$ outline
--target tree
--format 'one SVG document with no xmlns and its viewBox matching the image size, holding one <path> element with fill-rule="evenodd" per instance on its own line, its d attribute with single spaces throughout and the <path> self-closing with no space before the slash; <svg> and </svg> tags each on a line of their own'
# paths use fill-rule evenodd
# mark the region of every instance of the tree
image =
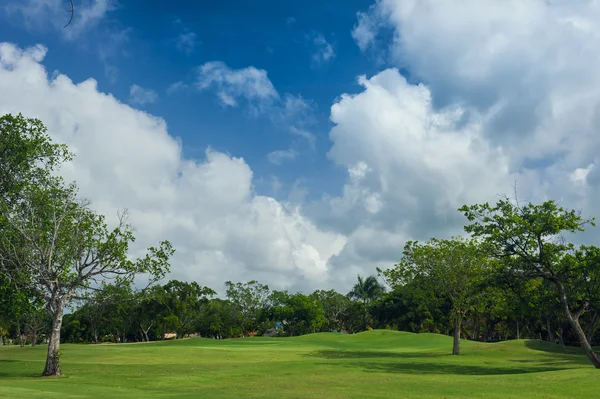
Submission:
<svg viewBox="0 0 600 399">
<path fill-rule="evenodd" d="M 164 306 L 168 311 L 171 326 L 176 330 L 177 338 L 181 338 L 185 334 L 190 332 L 189 329 L 195 327 L 199 318 L 202 305 L 208 302 L 208 299 L 217 293 L 210 288 L 201 286 L 196 282 L 189 283 L 176 280 L 172 280 L 163 286 L 156 298 L 160 305 Z"/>
<path fill-rule="evenodd" d="M 452 354 L 460 355 L 460 341 L 462 324 L 469 309 L 474 305 L 479 289 L 479 283 L 482 278 L 487 260 L 485 255 L 474 241 L 458 237 L 447 240 L 432 239 L 423 244 L 413 241 L 409 241 L 404 248 L 402 260 L 394 268 L 382 272 L 392 287 L 406 284 L 421 276 L 420 281 L 425 283 L 430 291 L 435 291 L 441 296 L 448 298 L 451 304 L 451 314 L 454 325 L 454 340 Z"/>
<path fill-rule="evenodd" d="M 596 368 L 600 368 L 600 358 L 593 350 L 579 321 L 582 314 L 587 311 L 592 301 L 592 290 L 599 282 L 600 250 L 595 247 L 584 246 L 576 247 L 573 243 L 567 242 L 562 234 L 583 231 L 586 224 L 594 225 L 594 219 L 585 219 L 577 212 L 560 207 L 553 201 L 547 201 L 538 205 L 530 203 L 523 205 L 516 201 L 505 198 L 498 201 L 494 207 L 487 203 L 465 206 L 460 209 L 471 223 L 464 228 L 474 236 L 483 238 L 490 254 L 501 261 L 502 268 L 507 275 L 524 279 L 543 279 L 554 285 L 564 316 L 574 331 L 581 346 L 591 362 Z"/>
<path fill-rule="evenodd" d="M 385 290 L 384 286 L 379 282 L 375 276 L 370 276 L 365 279 L 363 279 L 359 274 L 357 283 L 353 286 L 352 290 L 348 294 L 348 298 L 356 299 L 362 301 L 365 305 L 377 298 L 381 297 Z"/>
<path fill-rule="evenodd" d="M 362 306 L 363 320 L 363 327 L 366 327 L 368 314 L 368 306 L 372 301 L 381 297 L 385 292 L 385 287 L 379 282 L 375 276 L 370 276 L 365 279 L 358 274 L 358 280 L 349 293 L 347 294 L 348 298 L 360 301 Z"/>
<path fill-rule="evenodd" d="M 241 316 L 241 324 L 244 334 L 255 330 L 258 326 L 261 315 L 264 311 L 269 297 L 269 287 L 253 280 L 246 283 L 233 283 L 230 281 L 226 281 L 226 297 L 239 309 Z"/>
<path fill-rule="evenodd" d="M 322 305 L 326 322 L 325 324 L 327 331 L 339 331 L 342 327 L 342 317 L 351 305 L 349 298 L 333 290 L 316 290 L 311 296 L 317 299 Z"/>
<path fill-rule="evenodd" d="M 326 321 L 324 315 L 322 304 L 316 298 L 299 293 L 291 294 L 286 291 L 273 291 L 270 297 L 272 305 L 271 314 L 273 320 L 280 321 L 290 336 L 317 332 Z"/>
<path fill-rule="evenodd" d="M 61 328 L 64 309 L 73 298 L 87 290 L 94 282 L 104 279 L 119 278 L 131 281 L 137 274 L 148 274 L 152 281 L 163 277 L 169 267 L 168 260 L 174 251 L 168 241 L 162 241 L 158 247 L 151 247 L 145 257 L 133 261 L 128 258 L 129 245 L 134 241 L 132 229 L 127 221 L 126 213 L 121 214 L 116 228 L 109 230 L 103 217 L 89 208 L 90 202 L 78 199 L 76 184 L 66 185 L 61 179 L 50 174 L 56 166 L 70 155 L 65 147 L 53 144 L 45 133 L 45 128 L 40 121 L 8 116 L 0 119 L 0 152 L 8 154 L 8 159 L 0 157 L 8 170 L 14 171 L 15 175 L 1 181 L 0 204 L 0 273 L 20 284 L 20 288 L 30 289 L 43 298 L 46 310 L 52 321 L 44 376 L 61 375 L 59 353 Z"/>
</svg>

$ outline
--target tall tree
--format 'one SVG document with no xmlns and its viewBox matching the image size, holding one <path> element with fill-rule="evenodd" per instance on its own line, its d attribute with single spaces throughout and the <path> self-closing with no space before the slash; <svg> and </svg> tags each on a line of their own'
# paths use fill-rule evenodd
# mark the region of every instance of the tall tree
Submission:
<svg viewBox="0 0 600 399">
<path fill-rule="evenodd" d="M 523 204 L 504 197 L 494 207 L 487 204 L 477 204 L 460 208 L 470 222 L 465 228 L 466 231 L 484 239 L 491 254 L 499 260 L 506 274 L 524 279 L 543 279 L 554 285 L 565 317 L 575 333 L 581 346 L 594 366 L 600 369 L 600 358 L 593 350 L 579 321 L 582 314 L 587 311 L 592 301 L 591 288 L 597 287 L 600 264 L 600 250 L 594 247 L 578 246 L 566 241 L 563 234 L 583 231 L 586 224 L 594 225 L 594 219 L 584 219 L 578 212 L 560 207 L 553 201 L 547 201 L 541 204 Z"/>
<path fill-rule="evenodd" d="M 145 257 L 133 261 L 128 258 L 129 245 L 134 241 L 133 231 L 124 214 L 120 218 L 118 226 L 112 230 L 107 227 L 104 217 L 91 210 L 88 202 L 78 199 L 75 184 L 67 185 L 59 178 L 51 174 L 54 168 L 69 155 L 65 147 L 53 144 L 45 133 L 45 128 L 39 121 L 7 116 L 0 120 L 0 152 L 8 154 L 8 159 L 0 158 L 15 175 L 0 182 L 4 191 L 0 192 L 0 273 L 21 284 L 23 288 L 30 289 L 42 297 L 47 311 L 52 321 L 44 376 L 61 375 L 59 351 L 62 320 L 65 308 L 73 298 L 89 288 L 95 280 L 118 277 L 131 280 L 138 274 L 143 273 L 155 278 L 161 278 L 169 268 L 168 261 L 174 251 L 168 241 L 161 242 L 158 247 L 151 247 Z"/>
<path fill-rule="evenodd" d="M 428 290 L 448 299 L 452 305 L 451 314 L 454 325 L 454 338 L 452 354 L 460 355 L 460 341 L 462 324 L 469 309 L 474 305 L 487 260 L 485 254 L 474 241 L 458 237 L 447 240 L 432 239 L 422 244 L 415 241 L 409 241 L 404 248 L 402 260 L 393 268 L 383 272 L 386 279 L 393 288 L 417 280 L 427 285 Z"/>
</svg>

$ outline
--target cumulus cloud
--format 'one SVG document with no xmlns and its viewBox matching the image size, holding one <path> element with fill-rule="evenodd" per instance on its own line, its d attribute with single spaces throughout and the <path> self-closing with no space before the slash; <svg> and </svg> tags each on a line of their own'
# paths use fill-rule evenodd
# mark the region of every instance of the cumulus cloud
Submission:
<svg viewBox="0 0 600 399">
<path fill-rule="evenodd" d="M 130 88 L 130 100 L 133 104 L 137 104 L 142 105 L 156 102 L 158 98 L 158 94 L 154 90 L 150 89 L 146 89 L 134 83 Z"/>
<path fill-rule="evenodd" d="M 362 76 L 358 82 L 364 87 L 360 93 L 342 95 L 331 108 L 332 122 L 330 160 L 348 170 L 348 179 L 340 196 L 327 196 L 310 206 L 309 213 L 319 226 L 343 233 L 349 238 L 344 249 L 330 260 L 331 268 L 364 270 L 398 261 L 402 245 L 408 239 L 423 239 L 461 234 L 465 220 L 456 210 L 462 204 L 496 200 L 499 193 L 510 193 L 516 181 L 521 200 L 537 202 L 552 198 L 569 208 L 581 209 L 585 215 L 594 216 L 599 205 L 600 171 L 594 166 L 598 163 L 600 116 L 600 72 L 595 66 L 600 56 L 600 29 L 592 22 L 600 18 L 600 5 L 596 2 L 497 1 L 467 0 L 460 9 L 440 0 L 411 1 L 379 0 L 365 14 L 359 14 L 353 35 L 360 48 L 366 51 L 391 30 L 393 34 L 387 58 L 409 72 L 411 84 L 393 67 L 368 78 Z M 599 245 L 598 239 L 588 234 L 587 238 Z"/>
<path fill-rule="evenodd" d="M 242 280 L 257 279 L 279 289 L 306 289 L 330 285 L 328 259 L 339 251 L 346 240 L 340 234 L 321 231 L 294 206 L 254 192 L 252 171 L 244 160 L 208 149 L 202 161 L 183 157 L 180 140 L 170 136 L 164 120 L 121 103 L 110 94 L 99 92 L 95 80 L 91 79 L 76 83 L 60 73 L 50 79 L 42 63 L 47 51 L 41 46 L 24 49 L 3 42 L 0 46 L 0 91 L 5 94 L 0 97 L 0 114 L 21 112 L 26 116 L 39 118 L 47 125 L 54 140 L 67 143 L 76 155 L 75 161 L 64 166 L 61 173 L 69 180 L 77 180 L 82 195 L 92 199 L 94 208 L 107 215 L 112 223 L 117 209 L 128 208 L 137 233 L 136 248 L 141 249 L 162 239 L 170 239 L 178 251 L 172 263 L 172 278 L 196 280 L 220 290 L 225 279 Z"/>
<path fill-rule="evenodd" d="M 493 142 L 519 152 L 521 157 L 537 159 L 558 155 L 571 145 L 571 137 L 590 130 L 587 124 L 598 106 L 600 74 L 595 66 L 600 60 L 599 46 L 600 30 L 595 23 L 600 17 L 600 3 L 588 1 L 578 2 L 519 1 L 469 0 L 463 2 L 464 7 L 457 8 L 447 2 L 436 0 L 414 1 L 380 0 L 359 20 L 355 33 L 362 30 L 370 33 L 358 36 L 364 38 L 359 44 L 367 45 L 378 31 L 378 27 L 388 27 L 394 31 L 394 39 L 390 49 L 392 58 L 409 70 L 412 76 L 426 83 L 430 89 L 436 106 L 440 107 L 459 102 L 487 115 L 485 133 Z M 595 145 L 581 150 L 587 161 L 596 149 Z M 587 137 L 597 144 L 598 139 Z M 529 151 L 534 144 L 536 152 Z"/>
</svg>

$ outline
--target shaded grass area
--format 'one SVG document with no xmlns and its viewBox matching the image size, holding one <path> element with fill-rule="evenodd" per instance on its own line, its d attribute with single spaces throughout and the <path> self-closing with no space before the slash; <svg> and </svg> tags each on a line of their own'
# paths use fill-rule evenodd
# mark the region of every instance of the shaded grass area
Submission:
<svg viewBox="0 0 600 399">
<path fill-rule="evenodd" d="M 461 356 L 450 355 L 453 338 L 434 334 L 415 334 L 387 331 L 371 331 L 355 335 L 321 334 L 290 338 L 252 338 L 220 341 L 199 339 L 126 345 L 64 345 L 62 352 L 64 377 L 49 379 L 39 377 L 44 365 L 45 347 L 30 348 L 0 347 L 0 398 L 88 397 L 115 397 L 292 398 L 470 398 L 598 398 L 596 383 L 599 374 L 579 351 L 537 341 L 514 341 L 489 344 L 463 341 Z"/>
</svg>

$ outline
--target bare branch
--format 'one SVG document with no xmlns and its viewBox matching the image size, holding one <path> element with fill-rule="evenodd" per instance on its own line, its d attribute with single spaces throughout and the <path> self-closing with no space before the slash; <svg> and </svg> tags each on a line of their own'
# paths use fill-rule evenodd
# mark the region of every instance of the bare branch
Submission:
<svg viewBox="0 0 600 399">
<path fill-rule="evenodd" d="M 64 27 L 65 28 L 72 22 L 74 15 L 74 5 L 73 0 L 69 0 L 71 8 L 71 9 L 66 11 L 69 13 L 70 13 L 70 18 L 68 22 Z"/>
</svg>

